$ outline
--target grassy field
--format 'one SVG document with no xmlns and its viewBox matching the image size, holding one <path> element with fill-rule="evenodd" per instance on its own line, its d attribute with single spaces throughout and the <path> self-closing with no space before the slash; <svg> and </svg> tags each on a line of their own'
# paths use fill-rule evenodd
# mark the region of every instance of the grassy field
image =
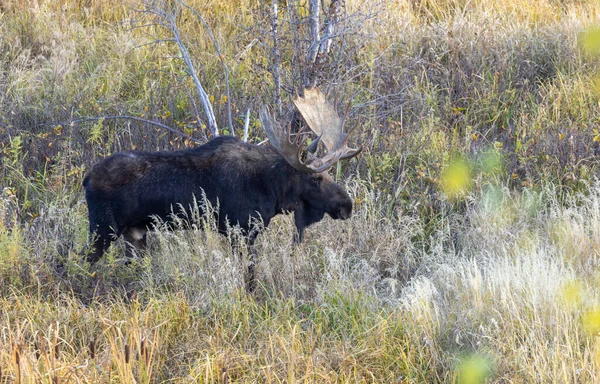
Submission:
<svg viewBox="0 0 600 384">
<path fill-rule="evenodd" d="M 129 115 L 163 123 L 203 142 L 207 126 L 191 96 L 195 91 L 176 50 L 160 27 L 149 25 L 141 3 L 112 0 L 2 0 L 0 6 L 0 383 L 292 382 L 471 383 L 495 382 L 600 383 L 600 189 L 598 161 L 600 130 L 598 1 L 588 0 L 420 0 L 345 1 L 347 20 L 365 19 L 360 29 L 350 31 L 337 47 L 336 64 L 325 68 L 327 88 L 341 103 L 351 104 L 348 125 L 357 125 L 354 141 L 365 144 L 364 153 L 333 172 L 355 200 L 355 213 L 349 221 L 325 220 L 308 229 L 303 244 L 293 244 L 293 218 L 279 216 L 258 239 L 257 293 L 244 292 L 245 255 L 233 251 L 229 241 L 213 231 L 154 231 L 147 254 L 126 266 L 122 240 L 94 267 L 82 260 L 88 237 L 87 211 L 81 184 L 86 171 L 104 156 L 125 149 L 178 149 L 195 144 L 154 125 L 107 116 Z M 218 56 L 205 28 L 192 13 L 182 14 L 180 26 L 223 133 L 228 134 L 227 106 L 230 102 L 235 133 L 241 134 L 246 110 L 251 109 L 250 142 L 265 140 L 256 114 L 260 105 L 274 103 L 274 83 L 270 71 L 269 8 L 263 2 L 247 0 L 190 2 L 211 29 L 223 57 Z M 281 39 L 283 89 L 297 85 L 299 58 L 288 40 Z M 293 32 L 291 5 L 305 2 L 280 1 L 281 36 Z M 223 63 L 229 68 L 230 94 L 226 97 Z"/>
</svg>

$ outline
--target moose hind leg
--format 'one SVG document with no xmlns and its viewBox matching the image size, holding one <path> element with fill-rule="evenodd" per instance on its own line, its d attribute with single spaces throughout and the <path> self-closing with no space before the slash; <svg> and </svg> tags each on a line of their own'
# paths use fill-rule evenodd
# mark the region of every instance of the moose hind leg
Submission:
<svg viewBox="0 0 600 384">
<path fill-rule="evenodd" d="M 124 231 L 123 235 L 126 242 L 126 256 L 131 259 L 136 253 L 136 251 L 140 251 L 145 249 L 147 244 L 147 229 L 144 227 L 131 227 Z"/>
<path fill-rule="evenodd" d="M 260 232 L 256 231 L 252 231 L 248 236 L 246 243 L 247 248 L 249 256 L 248 267 L 248 278 L 246 282 L 247 290 L 249 293 L 253 293 L 256 288 L 256 279 L 255 272 L 258 253 L 257 249 L 254 245 L 256 238 Z"/>
</svg>

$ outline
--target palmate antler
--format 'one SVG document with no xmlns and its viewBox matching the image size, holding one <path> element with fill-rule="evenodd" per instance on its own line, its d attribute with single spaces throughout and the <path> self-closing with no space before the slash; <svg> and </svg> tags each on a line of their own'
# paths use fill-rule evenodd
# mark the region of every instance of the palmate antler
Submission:
<svg viewBox="0 0 600 384">
<path fill-rule="evenodd" d="M 337 113 L 334 106 L 326 101 L 325 96 L 316 88 L 304 89 L 304 96 L 294 98 L 293 102 L 311 130 L 318 135 L 318 141 L 310 145 L 315 149 L 319 140 L 324 144 L 327 151 L 325 155 L 320 158 L 311 155 L 307 158 L 306 162 L 302 161 L 302 149 L 306 136 L 299 132 L 293 142 L 291 141 L 290 128 L 286 128 L 276 123 L 264 106 L 260 113 L 260 120 L 271 143 L 286 160 L 291 165 L 298 170 L 316 173 L 324 172 L 341 159 L 348 159 L 357 155 L 362 151 L 362 146 L 356 149 L 348 147 L 347 143 L 349 134 L 343 134 L 343 121 Z"/>
</svg>

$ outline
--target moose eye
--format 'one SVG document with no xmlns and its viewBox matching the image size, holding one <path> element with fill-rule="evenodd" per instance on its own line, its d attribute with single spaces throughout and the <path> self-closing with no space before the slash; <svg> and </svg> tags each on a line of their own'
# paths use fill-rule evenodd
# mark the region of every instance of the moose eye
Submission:
<svg viewBox="0 0 600 384">
<path fill-rule="evenodd" d="M 313 183 L 315 185 L 319 186 L 321 184 L 322 178 L 318 177 L 315 177 L 310 179 L 311 183 Z"/>
</svg>

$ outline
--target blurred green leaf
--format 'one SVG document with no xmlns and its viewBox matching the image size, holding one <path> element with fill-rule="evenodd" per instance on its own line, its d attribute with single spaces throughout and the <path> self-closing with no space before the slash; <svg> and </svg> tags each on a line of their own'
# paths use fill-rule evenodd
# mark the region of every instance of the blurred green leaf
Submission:
<svg viewBox="0 0 600 384">
<path fill-rule="evenodd" d="M 596 55 L 600 54 L 600 27 L 596 27 L 590 28 L 584 32 L 582 34 L 580 38 L 580 42 L 582 50 L 585 52 L 592 55 Z"/>
</svg>

